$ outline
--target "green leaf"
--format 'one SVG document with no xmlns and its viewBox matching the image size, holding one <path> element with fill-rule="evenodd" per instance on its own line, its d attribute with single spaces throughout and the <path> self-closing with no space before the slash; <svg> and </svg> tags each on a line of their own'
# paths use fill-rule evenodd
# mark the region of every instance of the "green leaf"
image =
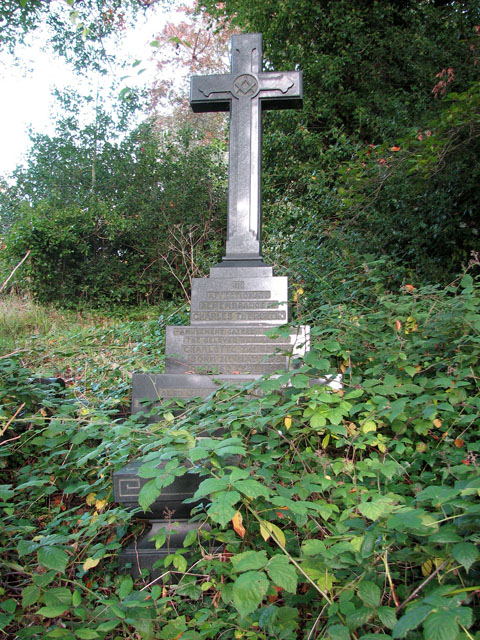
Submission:
<svg viewBox="0 0 480 640">
<path fill-rule="evenodd" d="M 6 501 L 12 497 L 14 496 L 14 491 L 11 489 L 12 485 L 8 484 L 2 484 L 4 485 L 0 485 L 0 500 Z"/>
<path fill-rule="evenodd" d="M 75 635 L 82 640 L 92 640 L 101 636 L 100 635 L 97 631 L 91 629 L 85 628 L 75 629 Z"/>
<path fill-rule="evenodd" d="M 57 574 L 56 571 L 50 571 L 43 574 L 35 574 L 31 577 L 33 577 L 33 581 L 38 587 L 43 588 L 52 582 L 55 578 Z"/>
<path fill-rule="evenodd" d="M 405 638 L 408 632 L 418 627 L 432 611 L 431 607 L 424 605 L 409 610 L 405 615 L 400 618 L 393 629 L 392 637 L 395 639 L 400 638 Z"/>
<path fill-rule="evenodd" d="M 318 410 L 311 416 L 310 420 L 310 424 L 313 429 L 323 428 L 326 424 L 325 410 Z"/>
<path fill-rule="evenodd" d="M 277 586 L 295 595 L 297 587 L 297 576 L 295 568 L 290 563 L 285 555 L 281 554 L 276 554 L 271 558 L 266 567 L 271 580 Z"/>
<path fill-rule="evenodd" d="M 243 574 L 237 578 L 232 587 L 232 593 L 234 605 L 242 617 L 244 617 L 256 610 L 261 603 L 268 589 L 269 581 L 263 572 L 251 571 Z"/>
<path fill-rule="evenodd" d="M 383 625 L 389 629 L 393 629 L 397 621 L 396 614 L 394 609 L 390 607 L 383 606 L 377 608 L 377 614 L 379 618 Z"/>
<path fill-rule="evenodd" d="M 252 479 L 240 480 L 234 483 L 234 488 L 249 497 L 254 499 L 260 496 L 269 497 L 270 493 L 269 489 L 256 480 Z"/>
<path fill-rule="evenodd" d="M 66 612 L 69 608 L 69 606 L 63 605 L 57 605 L 59 606 L 48 607 L 50 606 L 42 607 L 37 611 L 37 614 L 49 618 L 54 618 L 59 616 Z"/>
<path fill-rule="evenodd" d="M 120 620 L 108 620 L 108 621 L 101 623 L 97 628 L 98 631 L 104 632 L 108 632 L 116 628 L 121 622 Z"/>
<path fill-rule="evenodd" d="M 222 526 L 224 526 L 232 519 L 236 512 L 236 510 L 232 508 L 232 505 L 238 502 L 241 498 L 240 494 L 235 491 L 225 492 L 218 493 L 213 500 L 211 505 L 208 510 L 208 515 L 213 521 L 218 523 Z"/>
<path fill-rule="evenodd" d="M 184 557 L 180 554 L 176 553 L 173 558 L 173 564 L 176 569 L 180 572 L 183 573 L 186 571 L 187 567 L 187 561 L 185 557 Z"/>
<path fill-rule="evenodd" d="M 154 503 L 156 499 L 160 496 L 162 489 L 158 487 L 156 481 L 156 477 L 145 484 L 141 489 L 138 496 L 138 501 L 140 505 L 144 512 L 145 512 L 149 509 L 150 505 Z"/>
<path fill-rule="evenodd" d="M 368 609 L 364 607 L 360 607 L 350 613 L 346 617 L 346 623 L 350 629 L 354 630 L 363 625 L 367 623 L 370 618 L 371 618 L 373 613 L 371 609 Z"/>
<path fill-rule="evenodd" d="M 372 633 L 368 633 L 361 636 L 360 636 L 359 640 L 391 640 L 391 636 L 390 635 L 381 633 L 377 634 Z"/>
<path fill-rule="evenodd" d="M 41 592 L 37 586 L 33 585 L 29 585 L 22 590 L 22 607 L 24 608 L 28 607 L 37 602 L 40 596 Z"/>
<path fill-rule="evenodd" d="M 362 581 L 358 588 L 358 595 L 365 605 L 376 608 L 380 603 L 381 595 L 381 591 L 379 587 L 374 583 L 369 581 Z"/>
<path fill-rule="evenodd" d="M 48 589 L 45 593 L 44 598 L 45 604 L 49 607 L 67 606 L 68 608 L 72 602 L 72 594 L 70 590 L 64 587 L 56 587 Z"/>
<path fill-rule="evenodd" d="M 362 515 L 371 520 L 376 520 L 381 517 L 388 514 L 393 510 L 393 506 L 390 500 L 386 498 L 381 497 L 377 499 L 370 502 L 362 502 L 358 507 L 358 509 Z"/>
<path fill-rule="evenodd" d="M 350 640 L 350 633 L 347 627 L 340 624 L 336 624 L 328 628 L 327 631 L 328 636 L 333 640 Z"/>
<path fill-rule="evenodd" d="M 305 541 L 302 545 L 301 551 L 303 555 L 310 556 L 316 556 L 325 553 L 326 547 L 325 543 L 323 541 L 315 539 L 311 539 Z"/>
<path fill-rule="evenodd" d="M 208 478 L 200 483 L 198 488 L 193 497 L 194 500 L 197 500 L 201 498 L 226 489 L 228 488 L 228 483 L 226 479 L 222 478 Z"/>
<path fill-rule="evenodd" d="M 455 640 L 460 630 L 456 621 L 456 613 L 453 609 L 449 611 L 435 611 L 430 615 L 427 618 L 424 623 L 424 636 L 425 640 Z"/>
<path fill-rule="evenodd" d="M 460 283 L 460 285 L 463 289 L 463 293 L 471 293 L 473 290 L 473 284 L 474 282 L 472 276 L 469 274 L 465 274 L 462 279 Z"/>
<path fill-rule="evenodd" d="M 164 640 L 171 640 L 175 638 L 180 638 L 187 627 L 186 621 L 186 617 L 184 615 L 176 618 L 168 622 L 157 635 L 158 638 Z"/>
<path fill-rule="evenodd" d="M 17 552 L 19 557 L 26 555 L 34 551 L 39 548 L 39 543 L 34 541 L 28 540 L 19 540 L 17 547 Z"/>
<path fill-rule="evenodd" d="M 14 614 L 8 614 L 0 613 L 0 630 L 2 630 L 11 623 L 14 618 Z"/>
<path fill-rule="evenodd" d="M 452 553 L 453 557 L 462 565 L 463 565 L 466 571 L 468 572 L 470 568 L 479 558 L 480 554 L 477 548 L 473 543 L 467 542 L 461 542 L 453 546 Z"/>
<path fill-rule="evenodd" d="M 133 588 L 133 580 L 130 575 L 126 575 L 122 577 L 120 585 L 118 592 L 118 598 L 122 599 L 129 595 Z"/>
<path fill-rule="evenodd" d="M 64 573 L 69 559 L 68 554 L 62 548 L 51 546 L 43 546 L 37 551 L 38 561 L 43 567 Z"/>
<path fill-rule="evenodd" d="M 262 569 L 268 562 L 267 556 L 265 551 L 257 551 L 250 550 L 236 555 L 231 558 L 232 565 L 237 572 L 242 572 L 252 570 Z"/>
<path fill-rule="evenodd" d="M 0 607 L 6 612 L 10 614 L 12 614 L 15 612 L 17 604 L 15 600 L 12 598 L 8 598 L 10 599 L 5 600 L 0 603 Z"/>
</svg>

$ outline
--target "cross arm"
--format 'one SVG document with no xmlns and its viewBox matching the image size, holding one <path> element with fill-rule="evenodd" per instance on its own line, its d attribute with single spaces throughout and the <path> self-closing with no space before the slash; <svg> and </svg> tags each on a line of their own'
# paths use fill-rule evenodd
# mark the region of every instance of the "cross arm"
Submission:
<svg viewBox="0 0 480 640">
<path fill-rule="evenodd" d="M 202 112 L 229 111 L 232 96 L 231 92 L 232 78 L 231 74 L 217 74 L 208 76 L 192 76 L 190 86 L 190 103 L 193 111 L 197 113 Z"/>
<path fill-rule="evenodd" d="M 265 72 L 258 74 L 261 91 L 260 96 L 263 109 L 298 109 L 302 107 L 303 99 L 302 71 L 281 72 L 281 73 L 269 72 Z"/>
</svg>

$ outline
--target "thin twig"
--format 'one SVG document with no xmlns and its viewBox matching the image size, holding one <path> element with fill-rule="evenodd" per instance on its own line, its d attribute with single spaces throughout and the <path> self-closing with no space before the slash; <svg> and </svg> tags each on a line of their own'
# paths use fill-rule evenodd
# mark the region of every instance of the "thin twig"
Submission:
<svg viewBox="0 0 480 640">
<path fill-rule="evenodd" d="M 436 568 L 434 572 L 427 577 L 410 595 L 407 599 L 396 608 L 396 612 L 400 611 L 404 607 L 412 600 L 416 597 L 419 592 L 451 561 L 448 557 L 443 563 Z"/>
<path fill-rule="evenodd" d="M 8 277 L 4 282 L 0 288 L 0 292 L 2 292 L 5 287 L 16 271 L 23 263 L 27 259 L 31 252 L 30 248 L 26 253 L 22 260 L 17 264 Z"/>
<path fill-rule="evenodd" d="M 388 548 L 385 552 L 384 559 L 383 557 L 386 573 L 387 578 L 390 585 L 392 595 L 394 602 L 397 607 L 400 607 L 400 601 L 399 601 L 396 593 L 395 586 L 392 579 L 388 563 Z"/>
<path fill-rule="evenodd" d="M 15 413 L 12 415 L 6 424 L 0 432 L 0 438 L 8 428 L 11 423 L 20 412 L 23 408 L 25 405 L 25 403 L 22 403 Z"/>
</svg>

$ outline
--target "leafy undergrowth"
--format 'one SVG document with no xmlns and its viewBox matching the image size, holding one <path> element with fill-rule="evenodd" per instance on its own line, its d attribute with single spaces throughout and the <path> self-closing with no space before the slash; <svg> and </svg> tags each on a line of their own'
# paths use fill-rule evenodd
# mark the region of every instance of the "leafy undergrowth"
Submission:
<svg viewBox="0 0 480 640">
<path fill-rule="evenodd" d="M 405 287 L 396 294 L 384 294 L 371 306 L 329 305 L 317 309 L 312 348 L 299 369 L 261 382 L 262 395 L 220 390 L 202 403 L 166 408 L 156 425 L 118 414 L 119 387 L 124 395 L 126 384 L 102 371 L 100 330 L 91 330 L 90 350 L 82 350 L 80 338 L 75 342 L 79 369 L 91 357 L 95 362 L 87 386 L 78 375 L 66 390 L 35 385 L 30 380 L 44 372 L 39 354 L 36 368 L 22 366 L 21 353 L 0 359 L 1 401 L 0 486 L 2 591 L 0 624 L 9 638 L 157 638 L 166 640 L 204 638 L 379 640 L 395 639 L 456 640 L 479 638 L 480 555 L 477 546 L 480 536 L 479 411 L 480 289 L 468 273 L 446 289 Z M 116 555 L 139 532 L 133 516 L 112 502 L 112 471 L 142 455 L 142 475 L 149 479 L 139 496 L 145 509 L 174 478 L 187 473 L 186 460 L 203 478 L 194 499 L 203 499 L 193 516 L 202 526 L 185 540 L 185 548 L 159 561 L 163 578 L 152 582 L 148 576 L 135 582 L 117 570 Z M 131 370 L 151 367 L 159 361 L 160 341 L 151 321 L 131 323 L 130 334 L 142 346 L 128 357 Z M 318 378 L 343 373 L 344 388 L 339 391 L 318 383 Z M 127 331 L 116 337 L 124 348 Z M 44 362 L 53 362 L 55 345 Z M 160 460 L 168 463 L 163 471 L 156 469 Z"/>
</svg>

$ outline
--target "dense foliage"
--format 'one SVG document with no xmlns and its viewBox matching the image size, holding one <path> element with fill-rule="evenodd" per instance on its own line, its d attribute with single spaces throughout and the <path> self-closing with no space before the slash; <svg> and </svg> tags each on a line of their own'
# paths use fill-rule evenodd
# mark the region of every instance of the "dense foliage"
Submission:
<svg viewBox="0 0 480 640">
<path fill-rule="evenodd" d="M 201 404 L 167 406 L 153 425 L 121 415 L 132 369 L 157 370 L 164 323 L 181 321 L 180 317 L 75 331 L 75 340 L 59 331 L 17 343 L 24 352 L 0 359 L 2 398 L 0 460 L 2 527 L 0 554 L 2 589 L 0 624 L 12 638 L 238 638 L 294 640 L 298 638 L 468 640 L 478 636 L 479 553 L 478 548 L 478 462 L 480 289 L 468 273 L 445 289 L 409 285 L 394 293 L 383 293 L 366 307 L 362 298 L 320 307 L 314 319 L 313 347 L 298 370 L 261 382 L 262 396 L 220 390 Z M 184 473 L 186 460 L 204 477 L 195 497 L 204 499 L 194 518 L 208 525 L 186 539 L 184 549 L 161 560 L 163 578 L 151 583 L 148 576 L 136 582 L 116 569 L 116 554 L 138 531 L 131 514 L 112 503 L 111 472 L 139 454 L 143 457 L 142 475 L 150 479 L 140 494 L 145 510 L 162 488 Z M 65 366 L 73 383 L 65 392 L 29 383 L 35 375 L 60 373 Z M 372 263 L 364 266 L 364 285 L 373 295 L 384 265 Z M 343 372 L 344 388 L 336 391 L 315 382 L 316 378 Z M 157 469 L 158 460 L 167 461 L 166 473 Z"/>
<path fill-rule="evenodd" d="M 8 230 L 3 258 L 12 267 L 30 250 L 29 260 L 17 279 L 17 285 L 23 290 L 27 287 L 41 302 L 56 302 L 68 307 L 83 302 L 92 306 L 152 302 L 182 294 L 189 295 L 191 277 L 203 273 L 206 266 L 204 256 L 217 257 L 221 247 L 219 231 L 223 233 L 226 186 L 222 144 L 215 142 L 202 144 L 198 131 L 189 128 L 173 133 L 158 131 L 153 122 L 145 122 L 120 138 L 117 125 L 98 108 L 95 121 L 82 127 L 73 116 L 58 123 L 57 136 L 36 135 L 26 168 L 18 168 L 15 174 L 16 182 L 3 196 L 3 218 Z"/>
<path fill-rule="evenodd" d="M 477 245 L 479 228 L 477 191 L 478 139 L 478 74 L 480 9 L 477 0 L 465 2 L 332 0 L 272 0 L 256 3 L 233 0 L 222 4 L 207 0 L 199 3 L 215 15 L 229 18 L 244 31 L 262 32 L 268 68 L 281 69 L 301 68 L 304 76 L 304 110 L 297 112 L 269 113 L 265 115 L 264 158 L 265 229 L 269 232 L 268 245 L 271 258 L 277 257 L 279 240 L 283 248 L 278 264 L 285 264 L 285 253 L 318 257 L 313 274 L 330 272 L 339 252 L 360 265 L 365 254 L 388 257 L 400 262 L 423 281 L 446 282 L 468 261 L 470 252 Z M 429 142 L 436 145 L 434 152 L 426 142 L 415 149 L 407 171 L 385 172 L 383 164 L 374 168 L 383 175 L 381 184 L 362 175 L 364 156 L 373 147 L 379 149 L 378 162 L 386 159 L 387 150 L 404 145 L 426 130 L 430 132 Z M 354 185 L 346 179 L 346 169 L 353 169 L 359 181 Z M 299 262 L 288 267 L 297 268 L 299 277 L 307 277 Z M 343 190 L 349 186 L 348 205 Z M 459 139 L 459 123 L 465 125 Z"/>
</svg>

